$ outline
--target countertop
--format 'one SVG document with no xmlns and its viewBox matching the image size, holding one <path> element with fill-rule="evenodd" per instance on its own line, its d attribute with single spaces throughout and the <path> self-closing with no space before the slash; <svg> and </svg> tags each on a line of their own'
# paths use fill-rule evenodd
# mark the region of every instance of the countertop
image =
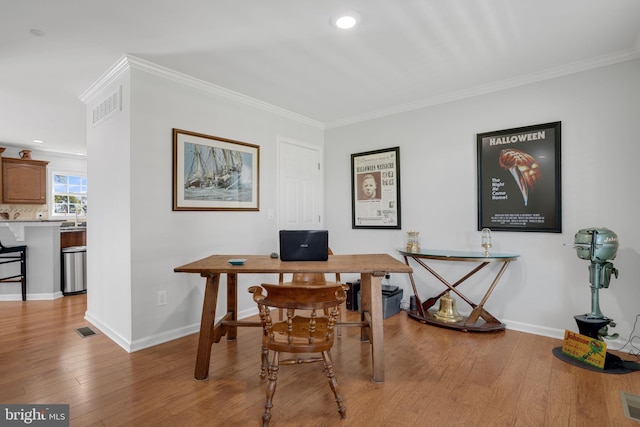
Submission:
<svg viewBox="0 0 640 427">
<path fill-rule="evenodd" d="M 0 223 L 63 223 L 66 221 L 64 220 L 46 220 L 42 219 L 24 220 L 18 220 L 20 219 L 12 220 L 6 220 L 2 219 L 4 220 L 0 220 Z"/>
<path fill-rule="evenodd" d="M 60 232 L 82 231 L 86 230 L 86 223 L 80 223 L 85 225 L 83 226 L 75 226 L 75 222 L 71 222 L 63 220 L 0 220 L 0 225 L 9 228 L 18 241 L 24 241 L 25 237 L 24 227 L 59 227 Z M 64 225 L 65 222 L 70 225 Z"/>
<path fill-rule="evenodd" d="M 61 226 L 60 230 L 62 233 L 67 232 L 71 232 L 86 231 L 87 228 L 86 225 L 70 226 L 63 226 L 65 225 Z"/>
</svg>

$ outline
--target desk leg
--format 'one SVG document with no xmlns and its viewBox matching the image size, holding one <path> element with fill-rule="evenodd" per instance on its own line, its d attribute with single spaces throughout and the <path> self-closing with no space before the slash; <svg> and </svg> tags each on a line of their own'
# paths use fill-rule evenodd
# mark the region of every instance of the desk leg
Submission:
<svg viewBox="0 0 640 427">
<path fill-rule="evenodd" d="M 372 359 L 372 381 L 378 383 L 384 382 L 384 343 L 383 322 L 381 282 L 382 276 L 375 276 L 371 274 L 362 273 L 361 276 L 361 296 L 363 320 L 369 320 L 369 328 L 363 329 L 362 339 L 369 339 L 371 345 Z"/>
<path fill-rule="evenodd" d="M 227 317 L 231 316 L 231 320 L 237 321 L 237 273 L 227 273 Z M 229 326 L 227 332 L 227 340 L 235 340 L 237 337 L 237 326 Z"/>
<path fill-rule="evenodd" d="M 220 274 L 207 275 L 203 305 L 196 362 L 195 373 L 195 379 L 200 380 L 205 380 L 208 378 L 212 344 L 214 339 L 214 325 Z"/>
</svg>

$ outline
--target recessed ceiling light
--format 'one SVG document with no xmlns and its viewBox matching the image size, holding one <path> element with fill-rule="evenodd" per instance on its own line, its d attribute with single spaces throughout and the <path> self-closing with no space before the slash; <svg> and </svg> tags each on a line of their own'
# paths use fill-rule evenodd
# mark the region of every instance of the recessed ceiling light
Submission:
<svg viewBox="0 0 640 427">
<path fill-rule="evenodd" d="M 357 13 L 353 12 L 348 12 L 338 16 L 333 20 L 334 24 L 337 28 L 344 29 L 350 29 L 356 26 L 360 22 L 360 17 Z"/>
<path fill-rule="evenodd" d="M 40 144 L 45 142 L 43 140 L 35 139 L 33 141 L 34 143 L 38 143 Z"/>
<path fill-rule="evenodd" d="M 45 34 L 42 30 L 36 29 L 31 29 L 30 32 L 33 35 L 38 37 L 42 37 L 46 35 Z"/>
</svg>

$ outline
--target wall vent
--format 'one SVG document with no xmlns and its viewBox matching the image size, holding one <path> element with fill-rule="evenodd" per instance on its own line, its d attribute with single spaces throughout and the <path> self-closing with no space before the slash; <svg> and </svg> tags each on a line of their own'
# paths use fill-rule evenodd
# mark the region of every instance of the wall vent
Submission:
<svg viewBox="0 0 640 427">
<path fill-rule="evenodd" d="M 631 394 L 620 390 L 620 395 L 625 416 L 631 419 L 636 421 L 640 421 L 640 396 Z"/>
<path fill-rule="evenodd" d="M 97 126 L 110 118 L 114 115 L 118 113 L 122 110 L 122 86 L 119 86 L 118 90 L 109 96 L 101 103 L 93 109 L 92 116 L 92 125 Z"/>
</svg>

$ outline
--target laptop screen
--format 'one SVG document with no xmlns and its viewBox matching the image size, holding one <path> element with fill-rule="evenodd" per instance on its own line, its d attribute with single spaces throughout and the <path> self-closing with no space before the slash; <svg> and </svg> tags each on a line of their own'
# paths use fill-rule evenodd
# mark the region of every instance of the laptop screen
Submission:
<svg viewBox="0 0 640 427">
<path fill-rule="evenodd" d="M 283 261 L 326 261 L 328 258 L 328 230 L 280 230 L 280 259 Z"/>
</svg>

